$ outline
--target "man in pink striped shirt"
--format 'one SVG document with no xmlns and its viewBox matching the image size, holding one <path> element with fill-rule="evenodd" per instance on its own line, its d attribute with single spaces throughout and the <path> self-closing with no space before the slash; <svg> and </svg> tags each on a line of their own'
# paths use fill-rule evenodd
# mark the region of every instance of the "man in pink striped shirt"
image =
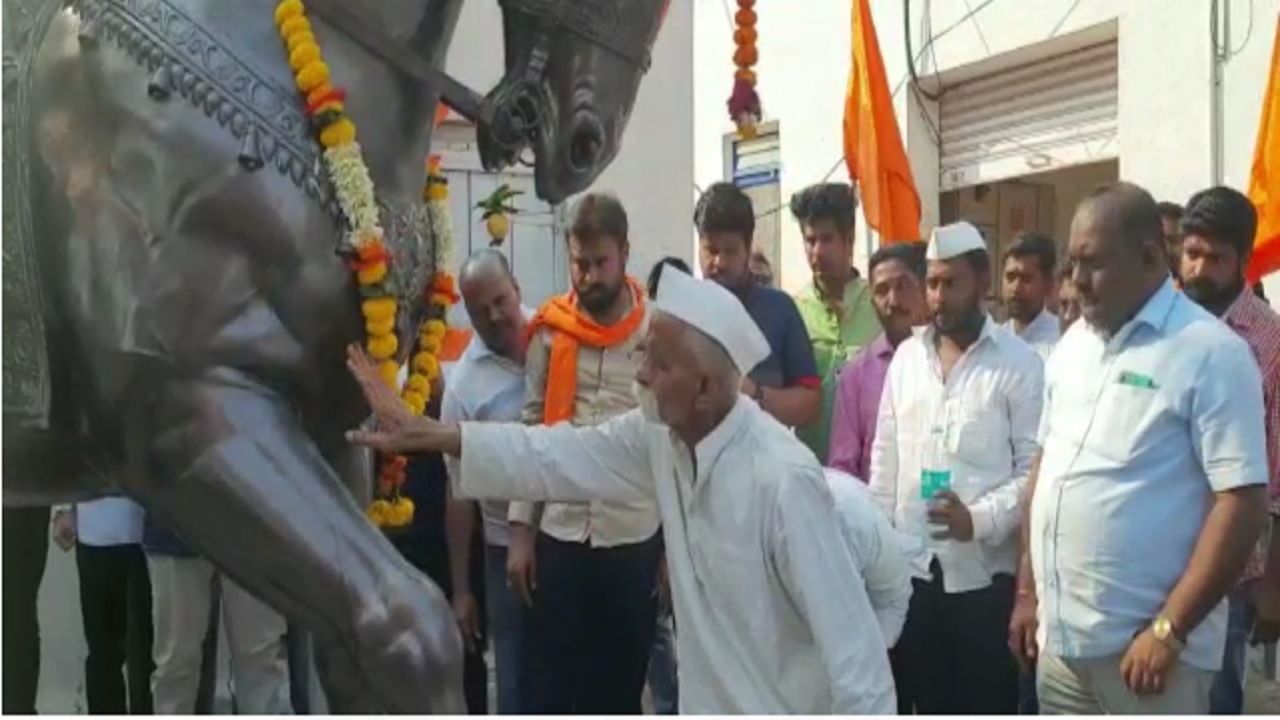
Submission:
<svg viewBox="0 0 1280 720">
<path fill-rule="evenodd" d="M 1180 266 L 1183 289 L 1190 298 L 1218 317 L 1247 342 L 1262 372 L 1271 520 L 1280 512 L 1280 317 L 1246 286 L 1244 274 L 1256 229 L 1256 211 L 1247 197 L 1234 189 L 1219 186 L 1196 193 L 1188 202 L 1181 221 L 1182 244 Z M 1229 596 L 1229 622 L 1224 661 L 1211 689 L 1210 710 L 1213 714 L 1241 714 L 1243 707 L 1245 644 L 1256 622 L 1255 641 L 1273 641 L 1277 619 L 1273 607 L 1280 584 L 1280 534 L 1272 530 L 1269 549 L 1266 545 L 1267 532 L 1251 557 L 1237 588 Z"/>
<path fill-rule="evenodd" d="M 925 247 L 923 243 L 907 243 L 883 246 L 871 257 L 869 269 L 873 305 L 883 330 L 882 334 L 860 352 L 840 371 L 832 417 L 828 464 L 867 482 L 869 477 L 870 453 L 875 434 L 879 404 L 889 364 L 898 345 L 911 335 L 913 326 L 924 323 L 927 315 L 924 295 Z"/>
</svg>

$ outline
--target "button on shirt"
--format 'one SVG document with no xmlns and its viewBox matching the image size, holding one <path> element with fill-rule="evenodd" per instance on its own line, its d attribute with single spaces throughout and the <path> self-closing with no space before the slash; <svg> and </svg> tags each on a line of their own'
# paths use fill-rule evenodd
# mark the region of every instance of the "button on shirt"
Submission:
<svg viewBox="0 0 1280 720">
<path fill-rule="evenodd" d="M 871 491 L 898 529 L 914 540 L 909 556 L 917 575 L 927 579 L 930 562 L 935 557 L 942 566 L 945 590 L 950 594 L 989 587 L 993 574 L 1015 572 L 1020 498 L 1037 445 L 1036 434 L 1042 403 L 1043 363 L 1029 346 L 988 318 L 978 339 L 963 353 L 944 382 L 933 327 L 919 329 L 899 347 L 889 367 L 871 458 Z M 932 436 L 942 436 L 952 491 L 966 504 L 972 517 L 974 537 L 973 541 L 931 540 L 921 480 L 923 457 Z"/>
<path fill-rule="evenodd" d="M 868 346 L 858 353 L 852 361 L 840 372 L 832 415 L 828 465 L 853 475 L 865 483 L 870 480 L 870 458 L 878 417 L 878 410 L 889 365 L 895 350 L 882 333 Z"/>
<path fill-rule="evenodd" d="M 1013 320 L 1009 320 L 1004 324 L 1007 329 L 1014 332 L 1035 350 L 1042 360 L 1047 361 L 1061 335 L 1060 321 L 1057 316 L 1046 309 L 1042 309 L 1035 319 L 1018 333 L 1014 328 Z"/>
<path fill-rule="evenodd" d="M 1255 296 L 1251 290 L 1245 289 L 1222 316 L 1223 322 L 1245 340 L 1260 368 L 1263 381 L 1263 400 L 1266 414 L 1264 424 L 1267 442 L 1269 501 L 1272 516 L 1280 513 L 1280 317 L 1266 302 Z M 1246 567 L 1242 582 L 1262 577 L 1265 567 L 1268 538 L 1265 532 Z"/>
<path fill-rule="evenodd" d="M 868 284 L 859 278 L 851 278 L 845 285 L 843 295 L 838 306 L 829 305 L 813 283 L 809 285 L 796 297 L 796 304 L 803 319 L 812 345 L 818 375 L 822 384 L 822 409 L 818 421 L 797 429 L 797 434 L 822 462 L 827 462 L 834 404 L 837 390 L 838 377 L 846 363 L 882 331 L 872 303 Z"/>
<path fill-rule="evenodd" d="M 1185 572 L 1215 493 L 1266 482 L 1262 390 L 1259 369 L 1243 339 L 1166 282 L 1110 341 L 1082 321 L 1072 324 L 1048 362 L 1045 409 L 1040 431 L 1044 450 L 1031 508 L 1030 549 L 1039 602 L 1039 642 L 1042 652 L 1065 658 L 1096 658 L 1123 653 L 1137 633 L 1159 614 L 1170 592 Z M 1227 619 L 1225 599 L 1189 635 L 1181 660 L 1208 672 L 1221 666 Z"/>
<path fill-rule="evenodd" d="M 492 351 L 478 336 L 474 336 L 458 361 L 448 374 L 441 410 L 441 421 L 449 423 L 464 421 L 488 421 L 511 422 L 520 420 L 525 398 L 525 372 L 522 366 Z M 491 500 L 480 503 L 486 543 L 506 547 L 509 541 L 508 502 L 500 500 Z M 456 483 L 460 468 L 456 459 L 446 456 L 445 461 L 450 478 Z M 522 308 L 526 320 L 532 316 L 532 309 Z"/>
<path fill-rule="evenodd" d="M 662 427 L 648 422 L 635 410 L 596 427 L 575 429 L 564 423 L 549 428 L 464 422 L 462 429 L 461 482 L 457 496 L 574 500 L 656 501 L 661 511 L 676 623 L 682 714 L 882 714 L 896 711 L 894 687 L 884 643 L 863 582 L 840 534 L 830 494 L 817 461 L 792 434 L 744 395 L 719 425 L 692 449 Z"/>
<path fill-rule="evenodd" d="M 577 381 L 574 414 L 571 423 L 576 426 L 594 426 L 637 407 L 632 387 L 641 356 L 637 348 L 647 332 L 649 317 L 647 309 L 646 316 L 637 330 L 622 343 L 603 349 L 580 344 L 577 359 Z M 546 504 L 541 510 L 540 530 L 563 542 L 589 542 L 592 547 L 612 547 L 645 541 L 657 534 L 660 525 L 656 505 L 651 501 L 616 502 L 602 501 Z M 542 423 L 551 333 L 542 329 L 531 338 L 526 361 L 526 391 L 523 418 L 527 424 Z M 531 525 L 538 514 L 538 506 L 527 502 L 512 502 L 508 514 L 509 520 Z"/>
</svg>

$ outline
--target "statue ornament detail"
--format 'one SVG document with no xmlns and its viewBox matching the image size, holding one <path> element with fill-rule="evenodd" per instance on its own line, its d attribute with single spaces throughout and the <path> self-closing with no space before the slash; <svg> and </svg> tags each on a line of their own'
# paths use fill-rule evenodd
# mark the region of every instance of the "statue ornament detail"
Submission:
<svg viewBox="0 0 1280 720">
<path fill-rule="evenodd" d="M 358 143 L 356 125 L 344 112 L 345 89 L 330 84 L 330 71 L 314 35 L 302 0 L 281 0 L 273 16 L 285 47 L 297 87 L 306 98 L 306 112 L 321 145 L 335 194 L 350 229 L 346 238 L 347 252 L 363 298 L 362 307 L 366 332 L 365 349 L 379 364 L 380 374 L 389 387 L 396 388 L 400 364 L 396 360 L 399 345 L 396 333 L 397 299 L 388 286 L 392 257 L 384 243 L 373 182 Z M 444 320 L 451 305 L 457 301 L 450 274 L 437 268 L 428 299 L 428 309 L 421 324 L 410 374 L 401 390 L 401 399 L 413 415 L 423 415 L 440 372 L 438 354 L 447 329 Z M 412 500 L 401 494 L 406 478 L 407 458 L 390 453 L 380 459 L 377 496 L 365 513 L 374 525 L 385 529 L 405 528 L 412 523 L 415 509 Z M 447 201 L 447 189 L 437 164 L 430 167 L 423 191 L 423 202 L 431 202 L 433 191 Z M 433 231 L 427 212 L 418 212 L 415 218 L 429 226 L 417 229 L 426 237 Z M 435 257 L 434 268 L 444 267 L 447 258 Z M 433 238 L 438 247 L 442 238 Z"/>
</svg>

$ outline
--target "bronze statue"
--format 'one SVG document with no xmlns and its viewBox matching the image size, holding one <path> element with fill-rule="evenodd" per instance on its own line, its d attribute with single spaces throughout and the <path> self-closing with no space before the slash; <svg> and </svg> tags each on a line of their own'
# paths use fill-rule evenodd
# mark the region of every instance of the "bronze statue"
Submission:
<svg viewBox="0 0 1280 720">
<path fill-rule="evenodd" d="M 356 290 L 338 249 L 342 223 L 273 22 L 274 0 L 4 0 L 4 140 L 3 293 L 4 501 L 8 504 L 45 504 L 91 497 L 116 487 L 133 496 L 235 580 L 312 632 L 325 689 L 333 712 L 462 712 L 460 642 L 447 602 L 366 520 L 352 495 L 370 467 L 342 438 L 367 412 L 345 369 L 343 347 L 362 333 Z M 407 219 L 421 192 L 433 110 L 440 97 L 477 122 L 484 161 L 490 168 L 515 162 L 532 149 L 539 195 L 554 202 L 586 188 L 615 155 L 664 10 L 665 0 L 502 0 L 507 76 L 482 98 L 440 72 L 463 0 L 306 0 L 336 81 L 350 89 L 346 109 L 357 123 L 408 296 L 432 270 L 424 242 Z M 407 341 L 421 305 L 410 301 L 398 325 Z"/>
</svg>

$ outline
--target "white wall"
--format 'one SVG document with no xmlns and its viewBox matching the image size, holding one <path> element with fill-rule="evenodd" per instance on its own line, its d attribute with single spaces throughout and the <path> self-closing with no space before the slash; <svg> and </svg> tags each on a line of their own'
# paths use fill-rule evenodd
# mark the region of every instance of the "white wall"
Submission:
<svg viewBox="0 0 1280 720">
<path fill-rule="evenodd" d="M 1119 44 L 1119 106 L 1120 177 L 1144 185 L 1159 199 L 1185 200 L 1191 193 L 1214 182 L 1210 153 L 1212 57 L 1210 35 L 1210 3 L 1205 0 L 1026 0 L 1019 2 L 967 2 L 915 0 L 911 3 L 913 51 L 922 52 L 921 31 L 927 7 L 934 41 L 916 68 L 927 87 L 935 70 L 941 73 L 944 86 L 985 70 L 1023 63 L 1040 53 L 1070 49 L 1074 32 L 1113 33 Z M 759 89 L 766 116 L 779 120 L 783 155 L 783 199 L 799 188 L 822 179 L 842 153 L 841 122 L 850 54 L 851 0 L 808 0 L 804 3 L 759 2 Z M 1229 8 L 1232 55 L 1223 69 L 1222 181 L 1243 189 L 1246 185 L 1280 0 L 1224 0 Z M 698 42 L 695 59 L 696 182 L 702 186 L 721 177 L 720 137 L 732 128 L 724 109 L 732 72 L 731 22 L 718 0 L 697 0 L 695 18 Z M 902 85 L 894 100 L 924 208 L 924 233 L 937 221 L 937 154 L 910 92 Z M 874 20 L 891 90 L 900 87 L 907 75 L 901 0 L 872 0 Z M 784 227 L 781 277 L 785 287 L 793 289 L 808 279 L 796 228 Z M 1280 295 L 1280 278 L 1271 277 L 1272 296 Z M 848 180 L 843 165 L 831 177 Z"/>
<path fill-rule="evenodd" d="M 690 70 L 693 60 L 693 0 L 675 0 L 670 6 L 653 50 L 652 65 L 642 83 L 618 155 L 590 190 L 612 192 L 618 196 L 628 211 L 632 250 L 629 272 L 643 279 L 654 262 L 669 254 L 689 261 L 693 255 L 690 234 L 693 200 L 690 189 L 693 183 L 693 78 Z M 464 4 L 453 45 L 446 60 L 449 72 L 472 87 L 487 90 L 501 78 L 503 61 L 500 10 L 497 1 L 470 0 Z"/>
</svg>

